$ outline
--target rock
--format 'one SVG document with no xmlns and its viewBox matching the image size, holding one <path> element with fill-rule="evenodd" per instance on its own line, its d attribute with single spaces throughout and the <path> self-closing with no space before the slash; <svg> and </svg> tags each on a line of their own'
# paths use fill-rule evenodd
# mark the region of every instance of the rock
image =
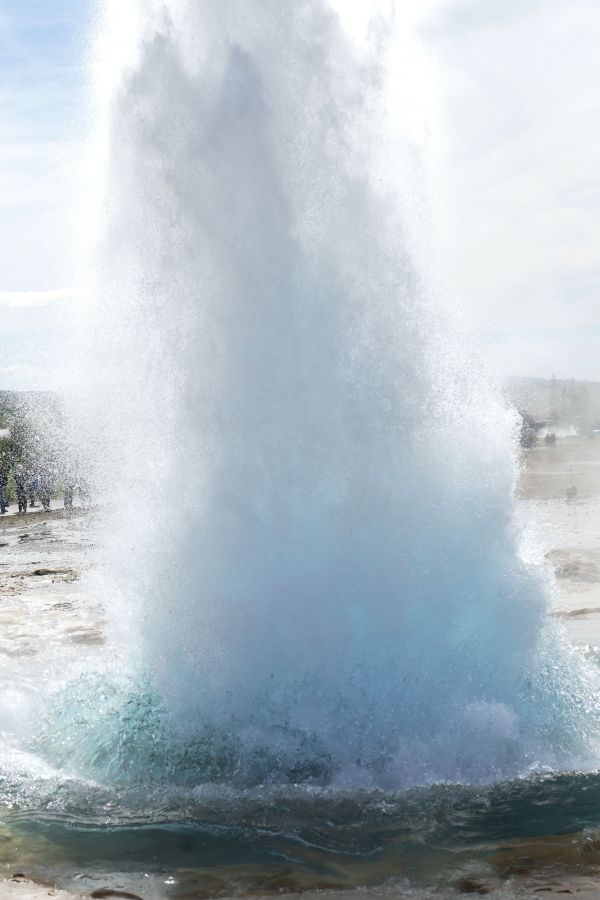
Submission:
<svg viewBox="0 0 600 900">
<path fill-rule="evenodd" d="M 144 900 L 140 896 L 135 894 L 124 891 L 109 889 L 111 888 L 101 888 L 93 891 L 89 896 L 93 898 L 123 898 L 123 900 Z"/>
<path fill-rule="evenodd" d="M 464 878 L 455 882 L 454 886 L 459 892 L 467 894 L 475 894 L 484 895 L 490 893 L 490 889 L 480 882 L 469 878 Z"/>
</svg>

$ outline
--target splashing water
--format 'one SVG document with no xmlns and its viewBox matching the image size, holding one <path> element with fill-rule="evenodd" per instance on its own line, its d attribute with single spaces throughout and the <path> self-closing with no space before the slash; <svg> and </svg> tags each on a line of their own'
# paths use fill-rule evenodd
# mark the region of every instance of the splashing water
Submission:
<svg viewBox="0 0 600 900">
<path fill-rule="evenodd" d="M 174 758 L 197 781 L 230 780 L 243 785 L 283 780 L 394 788 L 437 780 L 482 781 L 519 774 L 537 766 L 574 767 L 592 756 L 598 713 L 593 677 L 547 622 L 548 574 L 523 562 L 511 494 L 516 473 L 512 420 L 452 334 L 451 311 L 432 297 L 422 263 L 427 254 L 426 167 L 417 88 L 401 61 L 417 52 L 397 16 L 380 13 L 360 46 L 324 0 L 282 4 L 277 0 L 136 0 L 128 5 L 109 3 L 98 51 L 98 77 L 103 115 L 101 209 L 90 324 L 88 406 L 103 445 L 96 472 L 113 507 L 105 516 L 104 584 L 115 626 L 128 636 L 133 670 L 146 680 L 134 715 L 112 711 L 102 723 L 114 734 L 130 727 L 162 734 L 152 760 L 171 778 Z M 139 770 L 156 772 L 132 739 Z"/>
</svg>

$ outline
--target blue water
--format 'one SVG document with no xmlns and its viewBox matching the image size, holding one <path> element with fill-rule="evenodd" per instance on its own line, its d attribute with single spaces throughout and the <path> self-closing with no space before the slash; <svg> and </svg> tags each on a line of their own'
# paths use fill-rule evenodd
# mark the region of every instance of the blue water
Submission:
<svg viewBox="0 0 600 900">
<path fill-rule="evenodd" d="M 106 885 L 141 891 L 146 896 L 187 896 L 194 888 L 204 895 L 367 886 L 402 884 L 418 893 L 430 888 L 456 886 L 466 877 L 478 879 L 490 891 L 506 879 L 549 878 L 574 866 L 589 872 L 600 863 L 598 844 L 600 781 L 596 774 L 541 777 L 479 789 L 447 784 L 395 794 L 374 791 L 345 793 L 292 788 L 240 793 L 214 790 L 199 794 L 167 794 L 150 809 L 148 796 L 95 792 L 52 793 L 41 805 L 5 813 L 3 829 L 18 847 L 6 846 L 1 858 L 70 888 Z"/>
</svg>

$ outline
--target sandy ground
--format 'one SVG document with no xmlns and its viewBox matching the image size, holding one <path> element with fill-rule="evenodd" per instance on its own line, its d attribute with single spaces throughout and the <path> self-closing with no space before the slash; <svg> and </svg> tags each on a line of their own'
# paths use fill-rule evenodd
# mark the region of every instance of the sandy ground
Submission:
<svg viewBox="0 0 600 900">
<path fill-rule="evenodd" d="M 592 438 L 573 437 L 559 440 L 555 448 L 540 447 L 524 453 L 521 494 L 526 513 L 533 525 L 536 540 L 541 541 L 544 554 L 553 567 L 557 578 L 559 597 L 555 604 L 555 613 L 563 619 L 573 640 L 580 645 L 600 647 L 600 437 Z"/>
<path fill-rule="evenodd" d="M 58 509 L 49 513 L 35 511 L 22 517 L 16 516 L 3 517 L 0 522 L 0 653 L 7 657 L 56 657 L 56 642 L 71 647 L 76 644 L 101 645 L 103 620 L 100 612 L 93 609 L 79 582 L 82 571 L 89 566 L 88 552 L 91 548 L 88 517 L 77 509 L 71 512 Z"/>
<path fill-rule="evenodd" d="M 18 875 L 8 880 L 0 881 L 0 897 L 10 900 L 37 900 L 48 897 L 59 898 L 76 898 L 83 895 L 69 894 L 49 886 L 38 885 Z"/>
<path fill-rule="evenodd" d="M 51 659 L 80 655 L 82 644 L 91 652 L 100 651 L 104 640 L 103 613 L 91 605 L 79 577 L 90 565 L 93 542 L 93 518 L 76 509 L 67 513 L 56 502 L 50 514 L 37 509 L 17 517 L 14 505 L 0 520 L 0 654 L 6 660 L 29 657 L 33 680 L 38 666 L 48 667 Z M 520 496 L 526 516 L 557 576 L 558 591 L 553 613 L 562 619 L 575 643 L 600 648 L 600 438 L 562 438 L 554 448 L 539 447 L 523 454 Z M 584 866 L 582 859 L 570 860 L 569 836 L 530 841 L 521 848 L 524 860 L 540 860 L 539 878 L 528 863 L 527 873 L 519 872 L 517 855 L 506 861 L 501 887 L 466 878 L 442 891 L 427 893 L 396 884 L 377 888 L 317 892 L 320 900 L 389 900 L 396 897 L 456 896 L 470 894 L 509 897 L 576 894 L 583 898 L 600 896 L 600 852 Z M 5 871 L 6 880 L 0 880 L 0 898 L 87 897 L 129 897 L 108 885 L 92 894 L 69 894 L 28 879 L 23 873 Z M 289 900 L 308 899 L 311 894 L 286 894 Z"/>
</svg>

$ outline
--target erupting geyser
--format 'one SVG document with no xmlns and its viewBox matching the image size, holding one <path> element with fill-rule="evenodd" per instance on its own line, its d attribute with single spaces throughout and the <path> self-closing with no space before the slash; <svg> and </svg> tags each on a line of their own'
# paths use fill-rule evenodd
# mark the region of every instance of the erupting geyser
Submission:
<svg viewBox="0 0 600 900">
<path fill-rule="evenodd" d="M 326 0 L 133 0 L 126 8 L 115 0 L 107 10 L 99 73 L 105 125 L 101 231 L 93 291 L 90 405 L 97 421 L 110 422 L 109 445 L 98 457 L 98 476 L 113 504 L 106 516 L 105 593 L 119 622 L 125 609 L 134 666 L 165 707 L 169 732 L 196 780 L 234 779 L 241 784 L 278 780 L 395 787 L 438 779 L 479 780 L 515 775 L 537 765 L 566 767 L 584 760 L 596 709 L 584 664 L 572 659 L 547 621 L 548 575 L 522 562 L 511 494 L 515 473 L 512 416 L 465 366 L 429 293 L 414 215 L 420 184 L 419 149 L 391 110 L 388 62 L 406 50 L 393 15 L 377 17 L 366 44 L 357 50 Z M 110 493 L 116 478 L 128 487 L 117 500 Z"/>
</svg>

